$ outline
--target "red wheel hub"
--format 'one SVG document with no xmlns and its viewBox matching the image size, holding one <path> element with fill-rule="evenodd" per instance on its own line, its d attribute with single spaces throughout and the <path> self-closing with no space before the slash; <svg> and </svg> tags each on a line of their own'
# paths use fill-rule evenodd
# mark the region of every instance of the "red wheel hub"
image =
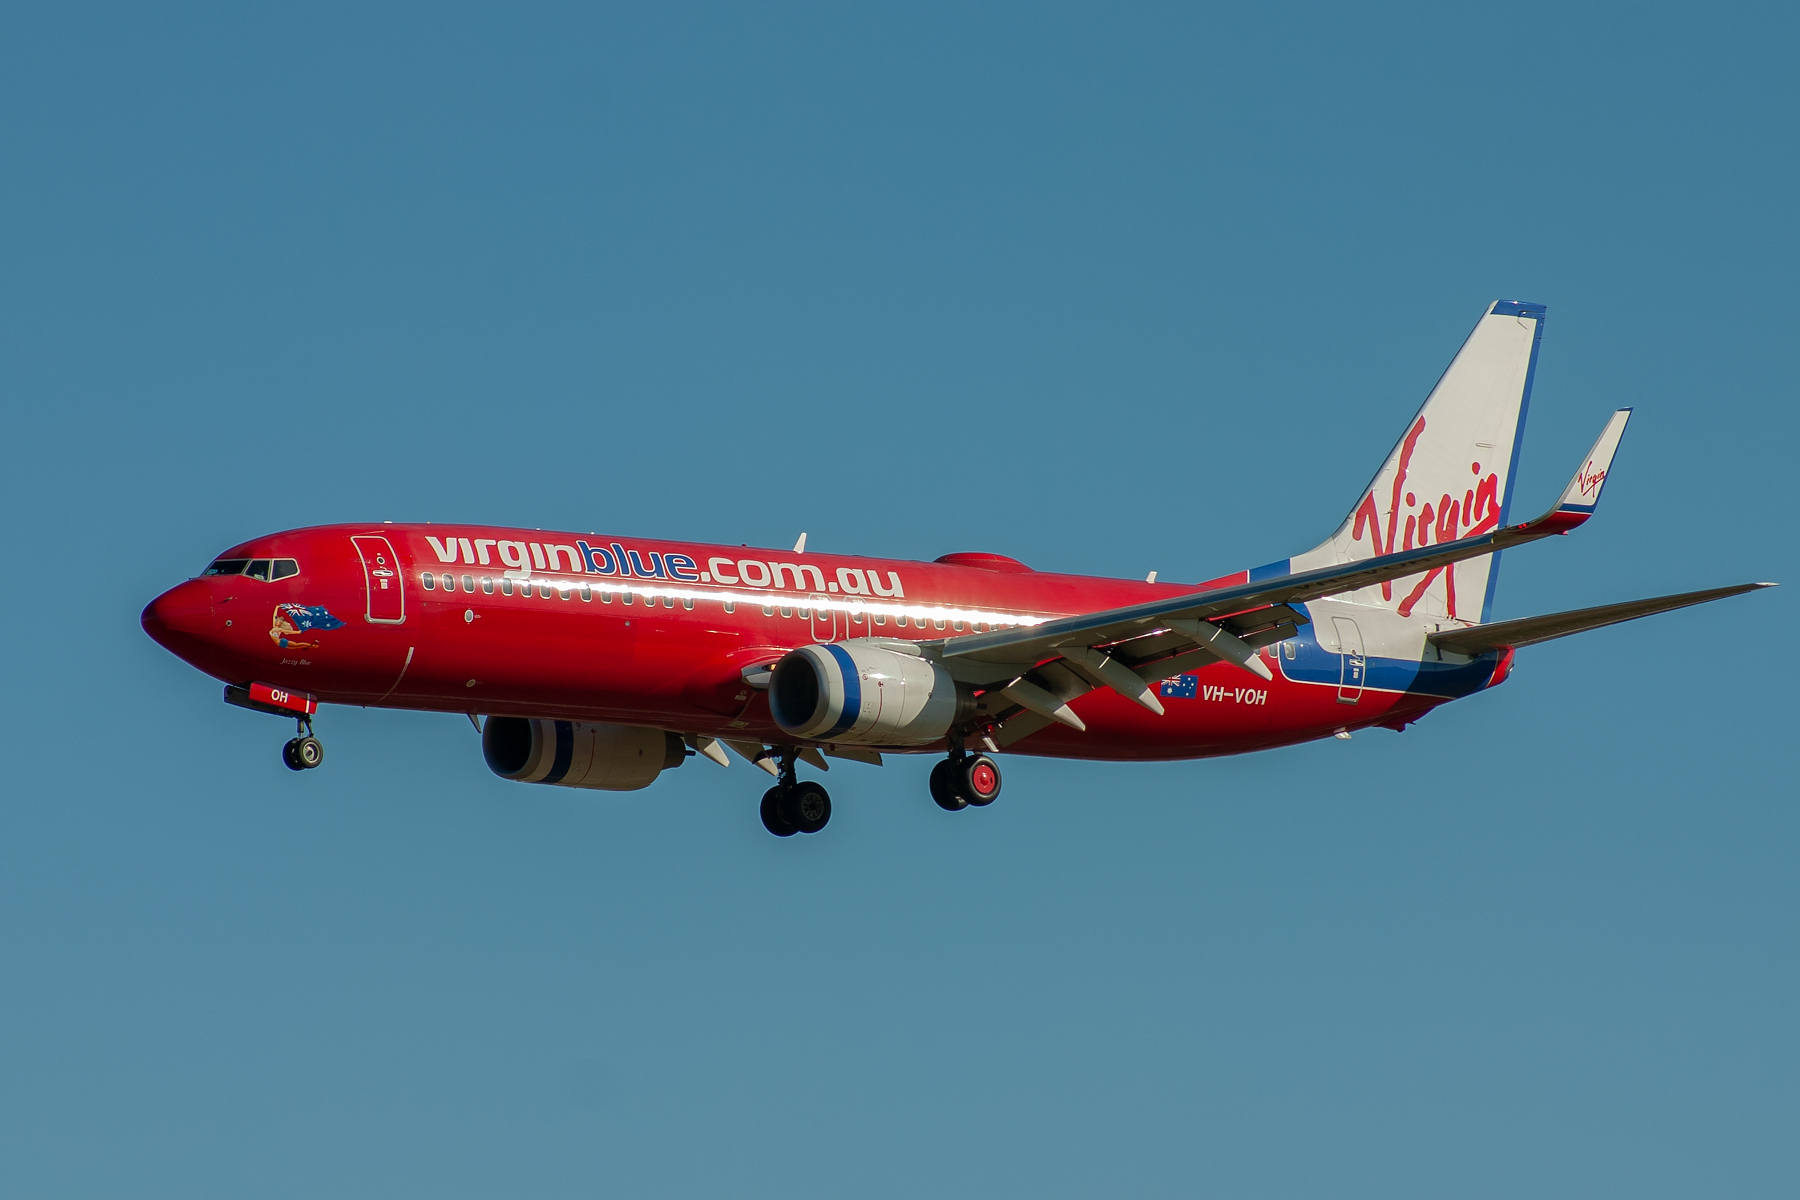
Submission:
<svg viewBox="0 0 1800 1200">
<path fill-rule="evenodd" d="M 976 764 L 970 775 L 970 781 L 973 787 L 980 795 L 985 796 L 992 794 L 997 788 L 998 780 L 997 773 L 993 767 L 986 763 Z"/>
</svg>

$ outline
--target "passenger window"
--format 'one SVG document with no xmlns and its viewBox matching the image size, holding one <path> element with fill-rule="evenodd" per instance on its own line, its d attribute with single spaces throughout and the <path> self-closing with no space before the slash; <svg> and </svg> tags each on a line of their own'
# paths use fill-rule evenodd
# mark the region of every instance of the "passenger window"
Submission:
<svg viewBox="0 0 1800 1200">
<path fill-rule="evenodd" d="M 671 595 L 666 595 L 662 597 L 662 607 L 672 610 L 675 606 L 675 598 Z"/>
<path fill-rule="evenodd" d="M 933 622 L 934 627 L 938 630 L 943 630 L 947 623 L 942 619 L 935 619 Z"/>
<path fill-rule="evenodd" d="M 877 626 L 885 625 L 886 621 L 885 613 L 877 612 L 873 614 L 873 624 Z"/>
<path fill-rule="evenodd" d="M 427 590 L 436 590 L 436 578 L 433 572 L 427 571 L 422 573 L 421 580 L 423 587 Z"/>
<path fill-rule="evenodd" d="M 565 601 L 572 599 L 574 590 L 572 585 L 564 583 L 557 586 L 556 591 L 559 598 Z"/>
<path fill-rule="evenodd" d="M 798 608 L 798 616 L 803 619 L 811 619 L 811 612 L 810 608 L 804 607 Z"/>
<path fill-rule="evenodd" d="M 272 578 L 278 580 L 297 575 L 299 571 L 297 561 L 293 559 L 274 559 Z"/>
<path fill-rule="evenodd" d="M 621 592 L 621 603 L 631 606 L 634 602 L 634 594 L 628 590 Z"/>
<path fill-rule="evenodd" d="M 729 600 L 723 601 L 723 611 L 727 614 L 733 614 L 735 611 L 735 601 Z"/>
<path fill-rule="evenodd" d="M 1294 660 L 1296 656 L 1296 643 L 1291 640 L 1283 642 L 1283 655 L 1289 660 Z"/>
<path fill-rule="evenodd" d="M 774 616 L 774 607 L 765 604 L 761 606 L 762 615 L 766 617 Z"/>
<path fill-rule="evenodd" d="M 462 591 L 473 594 L 475 590 L 474 578 L 469 575 L 463 575 L 461 580 L 462 584 Z"/>
<path fill-rule="evenodd" d="M 506 596 L 512 596 L 514 593 L 514 588 L 513 581 L 503 577 L 500 583 L 501 593 Z"/>
<path fill-rule="evenodd" d="M 780 606 L 780 615 L 784 618 L 789 618 L 793 616 L 793 609 L 789 606 Z"/>
<path fill-rule="evenodd" d="M 583 602 L 591 602 L 592 598 L 592 589 L 588 583 L 584 582 L 579 586 L 580 597 Z"/>
<path fill-rule="evenodd" d="M 612 592 L 603 589 L 600 594 L 602 604 L 608 604 L 612 603 L 614 597 Z"/>
<path fill-rule="evenodd" d="M 953 621 L 953 630 L 959 632 L 964 630 L 964 622 L 960 620 Z M 942 626 L 940 622 L 940 629 Z"/>
<path fill-rule="evenodd" d="M 492 577 L 482 577 L 480 581 L 483 594 L 492 595 L 495 589 Z"/>
<path fill-rule="evenodd" d="M 683 608 L 690 611 L 694 608 L 694 599 L 691 597 L 684 597 L 682 601 Z"/>
<path fill-rule="evenodd" d="M 896 622 L 897 626 L 904 628 L 908 626 L 908 618 L 904 615 L 898 615 L 896 618 Z"/>
<path fill-rule="evenodd" d="M 219 559 L 210 564 L 202 573 L 203 576 L 224 575 L 237 575 L 243 573 L 244 569 L 248 564 L 249 560 L 245 559 Z"/>
<path fill-rule="evenodd" d="M 864 618 L 862 613 L 852 613 L 852 622 L 859 625 L 863 623 Z"/>
<path fill-rule="evenodd" d="M 252 560 L 244 572 L 246 576 L 263 581 L 269 581 L 271 569 L 271 560 L 263 559 L 259 560 Z"/>
</svg>

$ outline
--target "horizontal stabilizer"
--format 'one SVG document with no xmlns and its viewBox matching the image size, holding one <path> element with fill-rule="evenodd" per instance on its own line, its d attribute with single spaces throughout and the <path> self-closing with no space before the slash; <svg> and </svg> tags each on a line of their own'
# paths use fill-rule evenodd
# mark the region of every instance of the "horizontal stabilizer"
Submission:
<svg viewBox="0 0 1800 1200">
<path fill-rule="evenodd" d="M 1429 642 L 1442 650 L 1474 657 L 1491 650 L 1529 645 L 1643 617 L 1703 603 L 1775 585 L 1770 583 L 1749 583 L 1508 621 L 1427 635 Z"/>
</svg>

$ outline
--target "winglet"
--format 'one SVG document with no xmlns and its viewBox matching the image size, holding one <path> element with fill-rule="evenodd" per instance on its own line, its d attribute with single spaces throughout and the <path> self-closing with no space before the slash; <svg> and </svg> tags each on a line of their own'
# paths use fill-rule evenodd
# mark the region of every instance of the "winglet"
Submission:
<svg viewBox="0 0 1800 1200">
<path fill-rule="evenodd" d="M 1595 511 L 1605 481 L 1632 410 L 1626 408 L 1615 411 L 1581 466 L 1570 481 L 1555 508 L 1530 524 L 1545 532 L 1567 533 L 1585 522 Z"/>
</svg>

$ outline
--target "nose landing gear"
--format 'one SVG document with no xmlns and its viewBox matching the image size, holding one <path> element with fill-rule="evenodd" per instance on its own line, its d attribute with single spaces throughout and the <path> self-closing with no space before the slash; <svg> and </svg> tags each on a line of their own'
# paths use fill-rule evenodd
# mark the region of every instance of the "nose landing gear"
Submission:
<svg viewBox="0 0 1800 1200">
<path fill-rule="evenodd" d="M 796 753 L 789 747 L 780 752 L 781 770 L 777 784 L 765 793 L 760 806 L 760 816 L 767 831 L 778 837 L 787 837 L 797 833 L 813 834 L 823 829 L 830 819 L 831 803 L 827 790 L 814 781 L 797 781 L 795 773 Z"/>
<path fill-rule="evenodd" d="M 282 761 L 290 770 L 299 771 L 315 768 L 322 764 L 324 753 L 322 742 L 314 736 L 310 720 L 303 718 L 297 720 L 296 727 L 297 736 L 286 743 L 282 751 Z"/>
</svg>

